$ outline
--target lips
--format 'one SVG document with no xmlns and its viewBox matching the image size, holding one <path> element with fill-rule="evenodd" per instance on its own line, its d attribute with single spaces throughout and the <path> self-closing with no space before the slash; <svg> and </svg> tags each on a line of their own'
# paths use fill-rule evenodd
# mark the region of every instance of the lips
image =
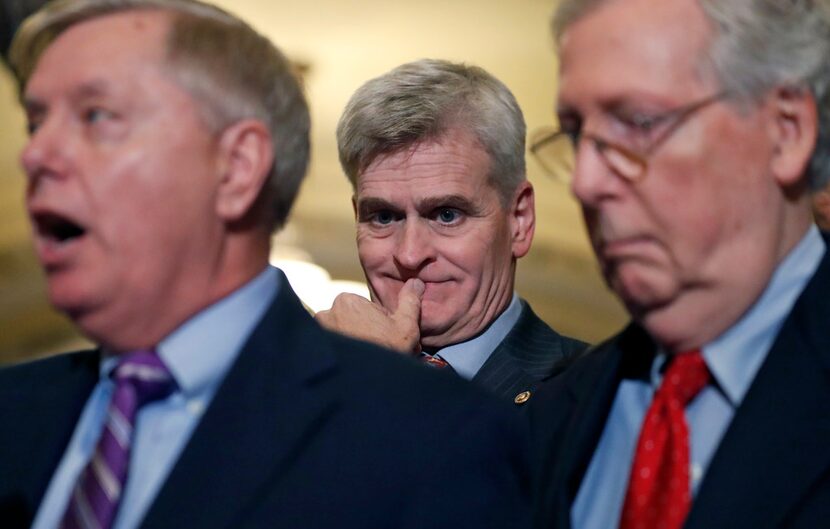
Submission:
<svg viewBox="0 0 830 529">
<path fill-rule="evenodd" d="M 35 230 L 35 244 L 38 257 L 42 264 L 48 271 L 62 267 L 68 263 L 75 253 L 78 241 L 83 240 L 88 230 L 81 222 L 66 214 L 48 210 L 30 210 L 30 214 Z"/>
</svg>

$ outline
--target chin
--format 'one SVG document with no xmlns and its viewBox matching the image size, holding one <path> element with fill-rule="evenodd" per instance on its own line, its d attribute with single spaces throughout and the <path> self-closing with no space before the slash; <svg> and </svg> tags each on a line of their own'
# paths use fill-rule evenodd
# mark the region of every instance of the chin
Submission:
<svg viewBox="0 0 830 529">
<path fill-rule="evenodd" d="M 615 275 L 609 279 L 609 285 L 622 301 L 631 315 L 635 318 L 639 318 L 653 310 L 657 310 L 669 304 L 676 296 L 678 292 L 677 283 L 667 277 L 653 274 L 649 275 L 633 273 Z"/>
<path fill-rule="evenodd" d="M 75 319 L 74 315 L 84 314 L 91 304 L 90 300 L 91 296 L 87 293 L 78 288 L 74 288 L 59 284 L 53 284 L 51 281 L 48 286 L 48 295 L 49 301 L 53 308 L 68 315 L 70 318 Z"/>
</svg>

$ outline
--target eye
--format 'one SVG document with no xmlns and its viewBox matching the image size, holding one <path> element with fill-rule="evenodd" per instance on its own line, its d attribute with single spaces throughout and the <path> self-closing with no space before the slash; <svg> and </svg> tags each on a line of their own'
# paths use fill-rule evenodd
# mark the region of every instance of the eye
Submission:
<svg viewBox="0 0 830 529">
<path fill-rule="evenodd" d="M 444 207 L 442 208 L 438 208 L 435 213 L 435 219 L 443 224 L 449 225 L 458 223 L 461 220 L 462 216 L 461 212 L 454 208 Z"/>
<path fill-rule="evenodd" d="M 90 107 L 84 111 L 83 117 L 85 122 L 93 124 L 106 120 L 114 118 L 114 113 L 110 111 L 100 107 Z"/>
<path fill-rule="evenodd" d="M 649 133 L 658 127 L 664 120 L 664 116 L 657 116 L 642 114 L 635 114 L 627 119 L 627 124 L 632 128 L 644 133 Z"/>
<path fill-rule="evenodd" d="M 569 139 L 573 145 L 577 145 L 579 143 L 579 139 L 581 135 L 582 122 L 579 117 L 572 115 L 568 115 L 564 116 L 559 116 L 560 129 Z"/>
<path fill-rule="evenodd" d="M 33 136 L 39 129 L 46 118 L 45 112 L 41 111 L 33 111 L 31 112 L 27 112 L 27 120 L 26 124 L 27 130 L 29 136 Z"/>
<path fill-rule="evenodd" d="M 386 225 L 390 224 L 395 220 L 395 216 L 392 211 L 386 210 L 381 210 L 375 212 L 370 215 L 370 220 L 373 224 L 380 225 Z"/>
<path fill-rule="evenodd" d="M 625 132 L 638 139 L 647 139 L 654 135 L 668 119 L 666 114 L 652 114 L 641 112 L 632 112 L 630 113 L 623 113 L 616 116 L 617 121 L 622 127 Z"/>
</svg>

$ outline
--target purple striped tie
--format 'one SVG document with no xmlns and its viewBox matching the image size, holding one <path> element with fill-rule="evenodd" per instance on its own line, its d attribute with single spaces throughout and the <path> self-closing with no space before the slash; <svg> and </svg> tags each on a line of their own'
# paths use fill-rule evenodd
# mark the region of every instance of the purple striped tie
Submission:
<svg viewBox="0 0 830 529">
<path fill-rule="evenodd" d="M 117 512 L 122 491 L 127 479 L 133 428 L 138 410 L 145 404 L 165 397 L 175 390 L 176 384 L 166 367 L 154 351 L 144 350 L 123 354 L 112 375 L 116 385 L 109 407 L 106 422 L 92 458 L 77 481 L 61 524 L 61 529 L 110 529 Z"/>
</svg>

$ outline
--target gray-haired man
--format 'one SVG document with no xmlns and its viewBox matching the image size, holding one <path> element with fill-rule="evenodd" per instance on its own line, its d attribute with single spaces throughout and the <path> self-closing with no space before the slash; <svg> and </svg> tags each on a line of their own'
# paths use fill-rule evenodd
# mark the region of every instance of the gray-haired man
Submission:
<svg viewBox="0 0 830 529">
<path fill-rule="evenodd" d="M 302 307 L 282 273 L 267 264 L 271 231 L 285 221 L 308 162 L 309 114 L 299 83 L 285 57 L 266 39 L 238 18 L 210 5 L 188 0 L 61 0 L 49 4 L 23 25 L 11 51 L 31 134 L 21 158 L 27 175 L 26 202 L 51 302 L 101 347 L 0 370 L 0 526 L 15 527 L 110 529 L 197 527 L 201 529 L 282 527 L 329 528 L 522 527 L 527 521 L 522 425 L 510 409 L 459 382 L 416 367 L 386 351 L 322 330 Z"/>
<path fill-rule="evenodd" d="M 538 528 L 807 529 L 826 526 L 830 517 L 830 364 L 830 262 L 822 236 L 812 222 L 809 189 L 825 186 L 830 172 L 830 3 L 826 0 L 564 0 L 553 22 L 560 55 L 559 132 L 535 147 L 536 152 L 570 152 L 573 173 L 572 190 L 581 203 L 591 240 L 607 282 L 625 305 L 633 320 L 628 328 L 573 364 L 562 376 L 541 389 L 531 406 L 535 435 Z"/>
<path fill-rule="evenodd" d="M 583 348 L 583 343 L 557 334 L 534 314 L 530 307 L 514 293 L 515 262 L 529 251 L 535 228 L 534 191 L 525 174 L 525 126 L 521 110 L 507 87 L 481 68 L 437 60 L 423 60 L 405 64 L 361 86 L 351 98 L 338 125 L 338 144 L 342 166 L 353 186 L 358 252 L 374 304 L 352 295 L 340 295 L 331 310 L 318 314 L 318 320 L 328 327 L 406 352 L 426 354 L 423 358 L 437 365 L 449 364 L 455 372 L 520 405 L 527 401 L 539 380 L 551 374 L 557 363 Z"/>
</svg>

